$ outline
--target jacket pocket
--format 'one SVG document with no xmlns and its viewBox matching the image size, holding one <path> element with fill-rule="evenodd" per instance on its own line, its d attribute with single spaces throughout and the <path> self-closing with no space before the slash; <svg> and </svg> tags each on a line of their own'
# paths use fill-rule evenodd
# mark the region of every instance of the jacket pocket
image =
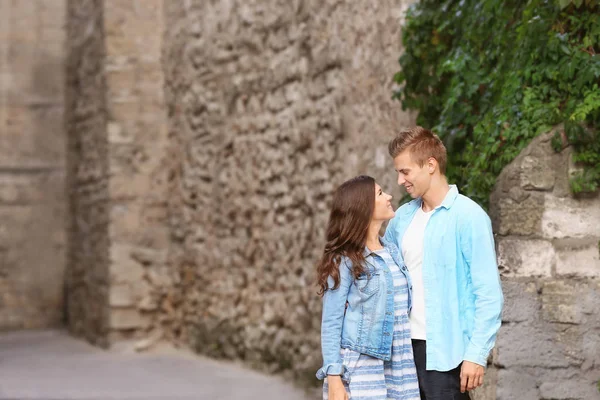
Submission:
<svg viewBox="0 0 600 400">
<path fill-rule="evenodd" d="M 378 292 L 380 288 L 379 289 L 380 283 L 380 279 L 379 272 L 372 272 L 369 274 L 364 274 L 360 276 L 356 279 L 355 283 L 360 293 L 368 297 Z"/>
</svg>

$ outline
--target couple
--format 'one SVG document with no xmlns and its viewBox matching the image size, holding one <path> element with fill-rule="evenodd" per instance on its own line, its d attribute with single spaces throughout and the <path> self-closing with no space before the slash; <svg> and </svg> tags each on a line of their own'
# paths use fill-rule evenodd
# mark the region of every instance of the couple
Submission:
<svg viewBox="0 0 600 400">
<path fill-rule="evenodd" d="M 324 379 L 323 398 L 331 400 L 364 399 L 415 399 L 438 400 L 469 399 L 468 391 L 482 385 L 486 362 L 501 323 L 503 297 L 497 268 L 493 235 L 489 218 L 483 209 L 446 182 L 446 150 L 439 137 L 424 128 L 417 127 L 400 132 L 388 145 L 398 176 L 398 184 L 403 185 L 413 200 L 394 212 L 388 195 L 369 176 L 359 176 L 344 183 L 335 191 L 328 228 L 324 253 L 317 267 L 318 280 L 323 298 L 322 326 L 321 331 L 323 366 L 317 373 L 318 379 Z M 378 236 L 382 224 L 391 219 L 385 235 Z"/>
</svg>

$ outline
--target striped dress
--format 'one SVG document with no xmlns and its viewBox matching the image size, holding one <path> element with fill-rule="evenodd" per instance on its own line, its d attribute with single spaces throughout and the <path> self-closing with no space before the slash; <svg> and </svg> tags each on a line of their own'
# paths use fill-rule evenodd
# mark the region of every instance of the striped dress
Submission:
<svg viewBox="0 0 600 400">
<path fill-rule="evenodd" d="M 384 259 L 392 274 L 394 281 L 395 297 L 394 295 L 395 315 L 391 361 L 385 361 L 348 349 L 341 349 L 342 360 L 347 369 L 348 380 L 343 380 L 349 399 L 356 400 L 383 400 L 390 399 L 413 400 L 420 400 L 419 386 L 413 357 L 409 318 L 408 313 L 408 285 L 405 277 L 386 249 L 382 249 L 374 252 Z M 325 379 L 323 389 L 323 399 L 328 400 L 328 388 L 327 379 Z"/>
</svg>

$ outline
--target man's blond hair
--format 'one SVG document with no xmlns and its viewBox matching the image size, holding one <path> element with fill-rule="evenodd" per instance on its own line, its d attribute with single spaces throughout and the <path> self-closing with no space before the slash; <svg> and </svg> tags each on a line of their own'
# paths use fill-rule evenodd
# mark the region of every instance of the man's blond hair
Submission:
<svg viewBox="0 0 600 400">
<path fill-rule="evenodd" d="M 444 145 L 438 136 L 429 130 L 419 126 L 402 130 L 388 143 L 388 152 L 393 159 L 406 150 L 408 150 L 413 160 L 422 168 L 431 156 L 437 161 L 441 174 L 445 176 L 447 163 L 447 152 Z"/>
</svg>

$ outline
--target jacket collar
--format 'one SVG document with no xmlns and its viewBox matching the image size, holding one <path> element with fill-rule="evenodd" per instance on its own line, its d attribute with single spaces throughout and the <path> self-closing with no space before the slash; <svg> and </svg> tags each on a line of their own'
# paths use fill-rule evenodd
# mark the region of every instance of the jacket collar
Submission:
<svg viewBox="0 0 600 400">
<path fill-rule="evenodd" d="M 389 250 L 392 245 L 392 243 L 387 240 L 383 237 L 380 237 L 380 240 L 384 248 L 388 249 Z M 363 251 L 363 255 L 365 258 L 372 254 L 374 252 L 370 250 L 365 245 L 365 249 Z"/>
</svg>

